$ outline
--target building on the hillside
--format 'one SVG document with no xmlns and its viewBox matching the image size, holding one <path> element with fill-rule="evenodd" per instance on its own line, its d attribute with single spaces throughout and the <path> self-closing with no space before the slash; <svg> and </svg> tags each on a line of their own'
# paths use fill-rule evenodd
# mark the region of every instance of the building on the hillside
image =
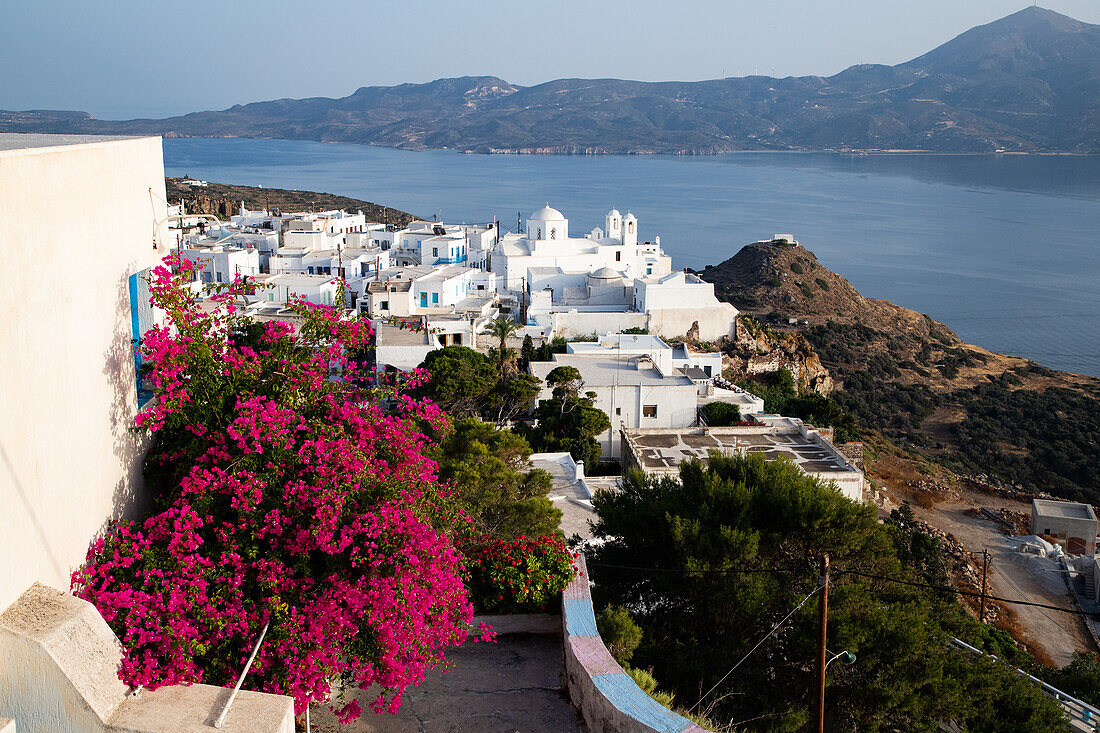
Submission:
<svg viewBox="0 0 1100 733">
<path fill-rule="evenodd" d="M 638 220 L 630 213 L 623 217 L 614 209 L 605 216 L 605 229 L 597 228 L 582 237 L 569 237 L 569 221 L 558 211 L 548 206 L 530 215 L 525 234 L 506 234 L 490 255 L 490 267 L 501 279 L 501 288 L 518 294 L 527 334 L 544 338 L 581 336 L 611 330 L 643 330 L 667 336 L 688 336 L 703 340 L 715 340 L 735 334 L 736 308 L 716 299 L 713 286 L 695 276 L 671 270 L 671 258 L 664 254 L 658 237 L 652 242 L 639 241 Z"/>
<path fill-rule="evenodd" d="M 649 332 L 678 335 L 690 334 L 699 340 L 710 341 L 736 336 L 736 318 L 738 311 L 733 305 L 718 300 L 715 295 L 713 283 L 706 282 L 694 274 L 677 271 L 660 277 L 654 276 L 634 279 L 632 309 L 647 314 L 648 318 L 646 326 Z"/>
<path fill-rule="evenodd" d="M 1075 555 L 1094 555 L 1096 551 L 1097 527 L 1097 516 L 1089 504 L 1038 499 L 1033 499 L 1031 529 L 1032 534 L 1056 539 L 1068 553 Z"/>
<path fill-rule="evenodd" d="M 436 266 L 420 265 L 385 269 L 362 281 L 361 311 L 370 318 L 401 317 L 466 311 L 473 308 L 480 311 L 486 301 L 494 301 L 496 296 L 496 278 L 490 273 L 474 268 L 458 265 Z"/>
<path fill-rule="evenodd" d="M 706 463 L 711 453 L 763 453 L 768 460 L 783 458 L 791 461 L 806 474 L 835 485 L 845 496 L 854 501 L 862 501 L 865 481 L 862 471 L 842 454 L 825 435 L 798 419 L 772 415 L 753 415 L 752 424 L 727 427 L 698 427 L 675 430 L 660 428 L 624 428 L 622 432 L 622 464 L 624 469 L 637 468 L 648 474 L 676 475 L 683 460 L 694 459 Z"/>
<path fill-rule="evenodd" d="M 0 134 L 0 242 L 5 254 L 0 266 L 0 333 L 6 358 L 0 358 L 0 730 L 21 732 L 106 733 L 203 729 L 216 714 L 226 690 L 209 685 L 167 686 L 138 695 L 117 677 L 123 654 L 120 643 L 94 606 L 67 593 L 72 572 L 85 561 L 89 546 L 112 521 L 133 518 L 149 497 L 144 496 L 142 465 L 147 445 L 132 428 L 140 402 L 148 398 L 138 380 L 140 357 L 135 356 L 134 342 L 156 322 L 147 285 L 153 268 L 176 249 L 177 239 L 169 233 L 161 139 L 63 135 Z M 244 690 L 221 730 L 228 732 L 293 733 L 293 700 Z M 39 282 L 25 273 L 69 271 L 79 262 L 79 286 L 60 288 L 43 308 Z M 80 222 L 80 237 L 73 237 L 72 222 Z"/>
<path fill-rule="evenodd" d="M 495 288 L 495 278 L 491 273 L 462 265 L 428 266 L 391 267 L 363 280 L 359 308 L 360 313 L 371 319 L 376 329 L 376 366 L 380 369 L 391 368 L 406 371 L 417 367 L 430 350 L 455 345 L 477 348 L 477 337 L 487 322 L 500 313 L 499 301 Z M 424 333 L 415 333 L 394 326 L 401 323 L 415 326 Z"/>
<path fill-rule="evenodd" d="M 620 425 L 631 427 L 685 427 L 698 425 L 698 407 L 707 402 L 721 401 L 736 405 L 743 416 L 763 412 L 763 399 L 741 389 L 722 389 L 714 381 L 721 373 L 721 352 L 699 353 L 682 343 L 673 348 L 657 336 L 646 334 L 606 334 L 591 342 L 569 342 L 566 354 L 556 354 L 551 362 L 531 362 L 528 370 L 545 384 L 540 399 L 549 399 L 552 390 L 544 382 L 550 371 L 559 366 L 572 366 L 578 369 L 584 382 L 583 390 L 596 392 L 595 406 L 604 411 L 611 421 L 611 428 L 598 438 L 608 458 L 618 458 L 620 446 L 619 433 Z"/>
<path fill-rule="evenodd" d="M 552 391 L 545 381 L 549 372 L 560 366 L 570 366 L 577 369 L 584 383 L 582 391 L 596 393 L 594 406 L 609 416 L 611 427 L 595 439 L 602 445 L 604 458 L 619 458 L 619 426 L 686 427 L 697 423 L 697 388 L 693 381 L 679 370 L 662 371 L 648 355 L 630 356 L 581 356 L 556 354 L 552 362 L 531 362 L 529 372 L 543 382 L 540 400 L 550 399 Z"/>
<path fill-rule="evenodd" d="M 606 231 L 597 228 L 582 237 L 569 237 L 569 220 L 557 210 L 547 206 L 530 215 L 526 223 L 526 232 L 505 234 L 491 256 L 491 269 L 504 279 L 504 287 L 514 291 L 530 290 L 525 283 L 530 281 L 529 270 L 545 268 L 561 270 L 556 278 L 542 277 L 538 290 L 548 286 L 560 289 L 566 287 L 585 287 L 585 275 L 606 267 L 628 278 L 665 275 L 671 272 L 671 259 L 662 252 L 658 239 L 651 243 L 638 241 L 638 221 L 630 212 L 624 218 L 614 209 L 605 218 Z"/>
<path fill-rule="evenodd" d="M 259 286 L 257 294 L 260 299 L 276 303 L 288 303 L 296 297 L 314 304 L 331 306 L 340 304 L 342 287 L 339 278 L 327 275 L 307 274 L 275 274 L 257 276 L 256 281 Z M 345 306 L 351 305 L 345 302 Z"/>
<path fill-rule="evenodd" d="M 180 255 L 182 259 L 194 261 L 200 268 L 196 274 L 202 283 L 232 283 L 237 276 L 253 277 L 261 274 L 260 253 L 258 249 L 229 246 L 219 244 L 207 247 L 189 247 L 181 250 Z"/>
<path fill-rule="evenodd" d="M 416 221 L 393 233 L 393 246 L 395 263 L 399 265 L 440 265 L 468 263 L 483 269 L 487 254 L 496 243 L 498 230 L 494 224 L 479 225 L 449 224 L 438 222 Z"/>
</svg>

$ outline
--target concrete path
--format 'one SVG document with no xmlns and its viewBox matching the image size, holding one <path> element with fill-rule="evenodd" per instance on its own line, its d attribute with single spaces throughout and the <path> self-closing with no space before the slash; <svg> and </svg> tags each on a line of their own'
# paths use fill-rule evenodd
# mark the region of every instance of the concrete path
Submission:
<svg viewBox="0 0 1100 733">
<path fill-rule="evenodd" d="M 312 706 L 311 711 L 311 728 L 316 733 L 584 733 L 583 729 L 564 695 L 562 678 L 563 652 L 561 634 L 518 634 L 499 637 L 496 643 L 468 643 L 448 654 L 454 665 L 447 673 L 431 672 L 422 684 L 405 694 L 400 711 L 395 715 L 370 713 L 368 693 L 357 694 L 365 714 L 359 719 L 343 727 L 326 706 Z"/>
</svg>

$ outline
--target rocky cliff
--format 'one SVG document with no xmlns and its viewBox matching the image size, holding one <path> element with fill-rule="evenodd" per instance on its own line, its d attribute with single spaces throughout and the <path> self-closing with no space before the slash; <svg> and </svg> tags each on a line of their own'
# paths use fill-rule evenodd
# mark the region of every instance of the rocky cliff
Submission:
<svg viewBox="0 0 1100 733">
<path fill-rule="evenodd" d="M 242 201 L 247 208 L 255 210 L 276 208 L 285 212 L 333 210 L 338 209 L 351 212 L 362 211 L 369 221 L 402 227 L 417 218 L 409 213 L 378 204 L 338 195 L 305 191 L 253 187 L 210 182 L 205 186 L 196 188 L 182 182 L 186 179 L 176 178 L 166 178 L 166 195 L 170 202 L 184 201 L 187 212 L 213 215 L 225 220 L 239 211 Z"/>
<path fill-rule="evenodd" d="M 1088 376 L 1050 370 L 1030 360 L 996 353 L 961 341 L 945 324 L 885 300 L 864 298 L 846 279 L 822 266 L 810 250 L 788 241 L 750 243 L 727 261 L 706 268 L 698 275 L 714 284 L 717 296 L 734 304 L 743 314 L 736 344 L 728 346 L 730 368 L 746 376 L 775 368 L 786 368 L 807 387 L 829 395 L 858 420 L 862 430 L 880 434 L 897 446 L 963 475 L 987 477 L 1008 487 L 1096 502 L 1100 496 L 1100 380 Z"/>
<path fill-rule="evenodd" d="M 736 340 L 726 346 L 723 357 L 723 376 L 735 382 L 783 369 L 790 371 L 796 382 L 803 389 L 827 396 L 834 387 L 832 377 L 813 348 L 801 333 L 779 333 L 763 327 L 756 319 L 750 317 L 738 319 Z"/>
</svg>

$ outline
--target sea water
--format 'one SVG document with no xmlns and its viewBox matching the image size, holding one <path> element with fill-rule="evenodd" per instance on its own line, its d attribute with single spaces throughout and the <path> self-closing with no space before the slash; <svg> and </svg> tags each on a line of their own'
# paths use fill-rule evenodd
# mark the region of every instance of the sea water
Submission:
<svg viewBox="0 0 1100 733">
<path fill-rule="evenodd" d="M 470 155 L 449 151 L 410 152 L 369 146 L 278 140 L 220 139 L 165 139 L 165 173 L 227 183 L 319 191 L 344 195 L 451 222 L 501 222 L 504 229 L 514 231 L 518 219 L 548 203 L 568 216 L 573 237 L 604 224 L 604 214 L 613 207 L 636 214 L 644 241 L 659 236 L 675 267 L 700 269 L 734 255 L 743 244 L 788 232 L 868 297 L 884 298 L 947 323 L 964 340 L 996 351 L 1029 357 L 1046 366 L 1100 376 L 1100 156 L 989 156 L 742 153 L 717 156 L 552 156 Z"/>
</svg>

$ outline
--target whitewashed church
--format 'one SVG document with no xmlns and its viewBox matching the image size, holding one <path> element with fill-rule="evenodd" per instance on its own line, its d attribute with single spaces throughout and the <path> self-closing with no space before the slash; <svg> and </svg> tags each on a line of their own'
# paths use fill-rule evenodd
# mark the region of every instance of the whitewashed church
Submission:
<svg viewBox="0 0 1100 733">
<path fill-rule="evenodd" d="M 605 216 L 605 229 L 598 227 L 581 237 L 569 237 L 569 221 L 561 212 L 548 205 L 528 216 L 525 233 L 505 234 L 488 258 L 491 272 L 499 278 L 500 287 L 518 294 L 524 304 L 523 319 L 534 335 L 571 337 L 635 328 L 670 337 L 690 335 L 702 340 L 714 340 L 734 333 L 737 311 L 732 305 L 716 300 L 713 285 L 687 273 L 672 270 L 671 258 L 662 251 L 658 236 L 651 242 L 639 241 L 638 219 L 629 212 L 624 216 L 614 208 Z"/>
</svg>

